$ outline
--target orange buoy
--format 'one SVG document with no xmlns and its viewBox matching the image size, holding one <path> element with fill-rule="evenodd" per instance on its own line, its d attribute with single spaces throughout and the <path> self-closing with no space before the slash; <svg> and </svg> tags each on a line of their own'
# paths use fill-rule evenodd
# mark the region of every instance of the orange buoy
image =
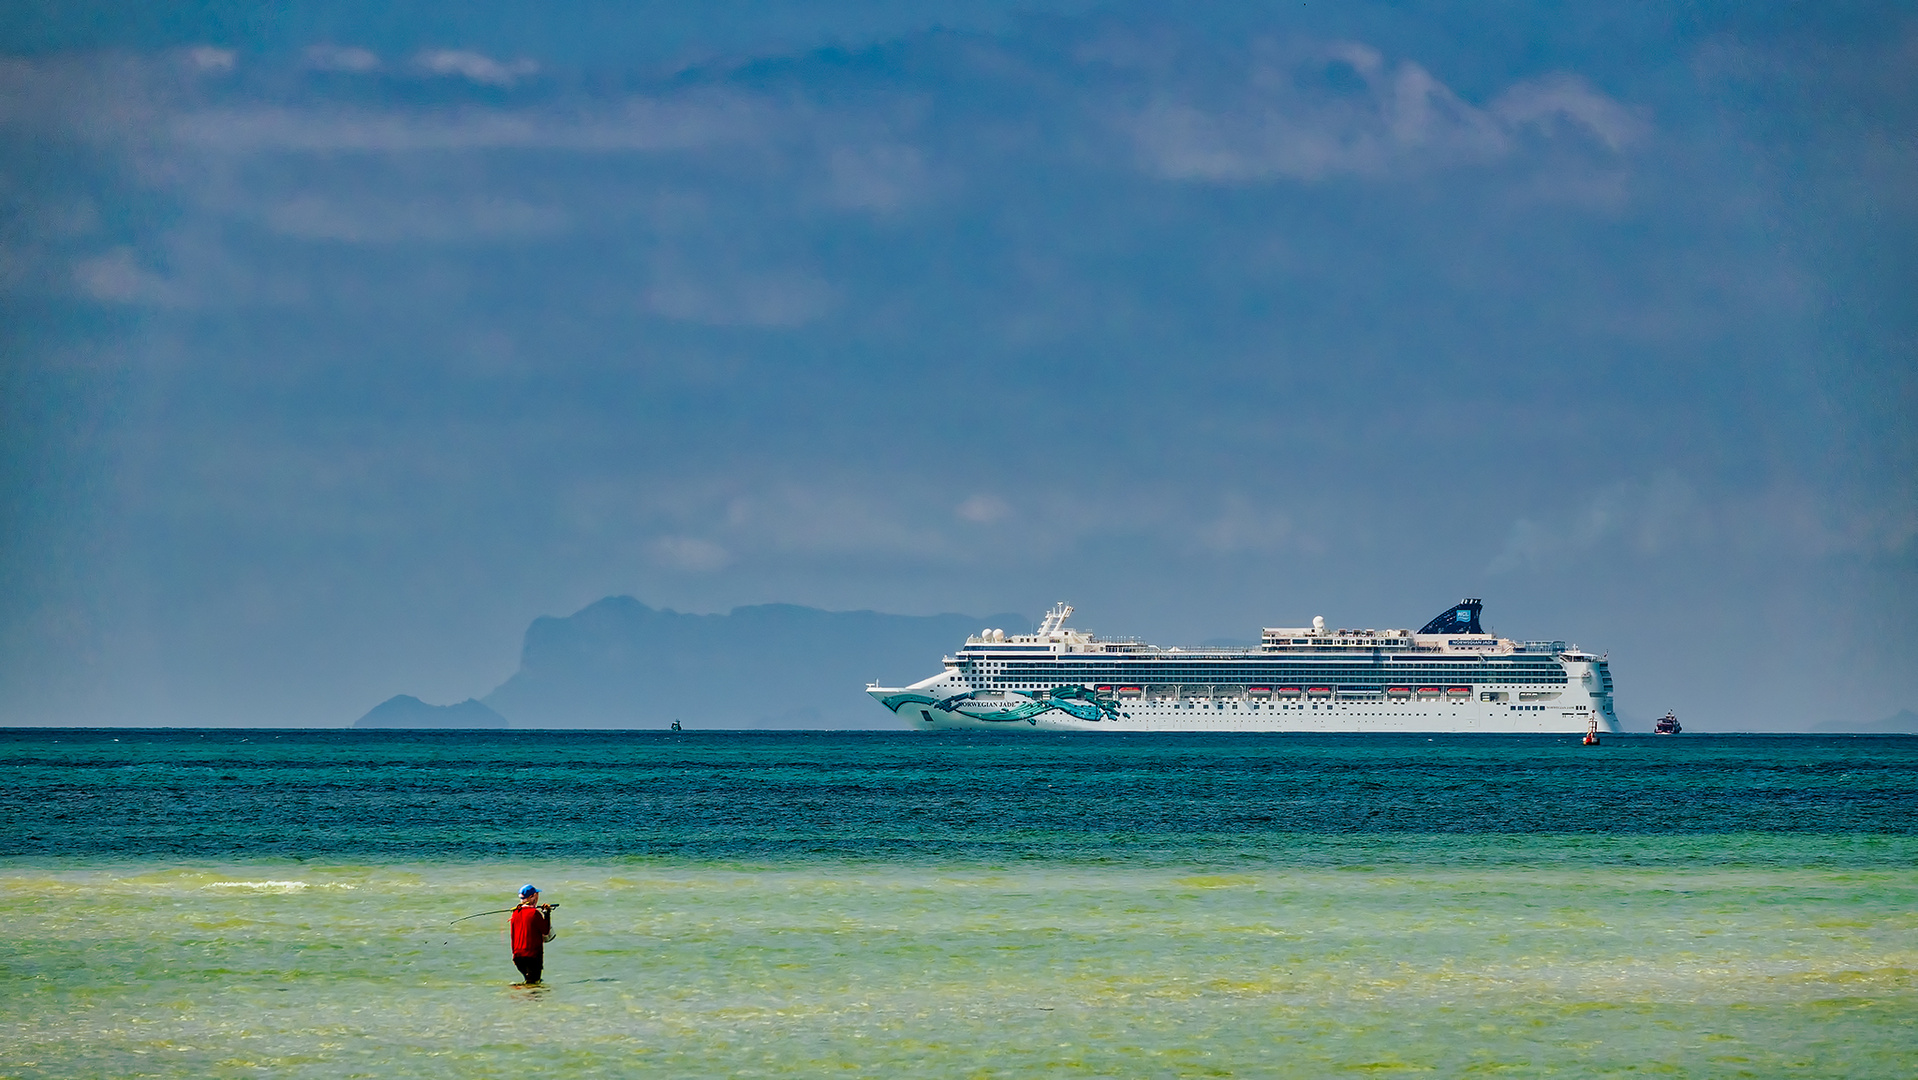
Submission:
<svg viewBox="0 0 1918 1080">
<path fill-rule="evenodd" d="M 1590 719 L 1587 732 L 1582 739 L 1582 745 L 1589 746 L 1600 745 L 1600 740 L 1598 735 L 1596 718 L 1595 716 Z"/>
</svg>

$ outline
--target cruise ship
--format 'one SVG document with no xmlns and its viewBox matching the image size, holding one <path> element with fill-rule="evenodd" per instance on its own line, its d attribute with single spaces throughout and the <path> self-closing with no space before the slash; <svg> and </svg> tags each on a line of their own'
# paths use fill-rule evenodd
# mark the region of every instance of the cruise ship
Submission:
<svg viewBox="0 0 1918 1080">
<path fill-rule="evenodd" d="M 1036 633 L 1010 635 L 992 628 L 970 637 L 938 674 L 903 688 L 868 686 L 867 692 L 911 727 L 1069 731 L 1218 731 L 1579 733 L 1619 731 L 1607 661 L 1561 641 L 1520 641 L 1496 637 L 1480 628 L 1481 600 L 1468 597 L 1417 630 L 1331 629 L 1320 616 L 1308 627 L 1265 628 L 1258 648 L 1174 648 L 1100 636 L 1067 626 L 1074 609 L 1063 602 L 1048 611 Z"/>
</svg>

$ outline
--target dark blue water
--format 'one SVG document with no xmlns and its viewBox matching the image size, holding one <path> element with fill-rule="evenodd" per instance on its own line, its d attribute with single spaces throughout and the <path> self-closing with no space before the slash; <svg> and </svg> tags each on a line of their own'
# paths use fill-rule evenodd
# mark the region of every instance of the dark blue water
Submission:
<svg viewBox="0 0 1918 1080">
<path fill-rule="evenodd" d="M 1918 833 L 1918 736 L 1622 736 L 1591 749 L 1559 736 L 1120 735 L 852 733 L 469 732 L 19 730 L 0 730 L 0 857 L 423 859 L 514 857 L 778 860 L 865 859 L 1227 862 L 1368 857 L 1338 838 L 1469 838 L 1472 859 L 1497 858 L 1487 835 L 1559 834 L 1602 844 L 1568 843 L 1564 851 L 1631 859 L 1632 836 L 1822 834 L 1851 839 L 1793 849 L 1795 858 L 1872 859 L 1870 839 Z"/>
</svg>

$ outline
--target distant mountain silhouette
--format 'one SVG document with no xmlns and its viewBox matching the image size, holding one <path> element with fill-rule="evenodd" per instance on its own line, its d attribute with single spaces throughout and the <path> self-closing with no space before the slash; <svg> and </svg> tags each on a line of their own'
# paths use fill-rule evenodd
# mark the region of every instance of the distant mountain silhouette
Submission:
<svg viewBox="0 0 1918 1080">
<path fill-rule="evenodd" d="M 354 728 L 417 729 L 500 729 L 508 726 L 505 718 L 478 700 L 470 699 L 454 705 L 438 706 L 428 704 L 411 695 L 396 695 L 371 710 L 354 723 Z"/>
<path fill-rule="evenodd" d="M 870 680 L 901 686 L 940 672 L 939 661 L 983 627 L 1029 632 L 1031 621 L 1016 614 L 905 616 L 864 611 L 836 612 L 783 604 L 740 607 L 724 615 L 697 615 L 652 608 L 630 597 L 611 597 L 595 603 L 567 618 L 537 618 L 526 633 L 519 670 L 483 700 L 517 728 L 632 727 L 663 728 L 677 720 L 689 728 L 892 728 L 898 722 L 862 692 Z"/>
<path fill-rule="evenodd" d="M 1824 721 L 1814 726 L 1813 731 L 1820 733 L 1831 733 L 1892 734 L 1899 733 L 1918 734 L 1918 714 L 1909 709 L 1903 709 L 1896 713 L 1875 721 L 1847 720 Z"/>
</svg>

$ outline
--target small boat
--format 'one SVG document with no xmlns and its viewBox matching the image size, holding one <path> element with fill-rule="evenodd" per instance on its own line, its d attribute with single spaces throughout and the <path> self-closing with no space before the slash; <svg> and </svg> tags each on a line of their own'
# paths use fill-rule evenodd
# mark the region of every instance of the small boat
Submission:
<svg viewBox="0 0 1918 1080">
<path fill-rule="evenodd" d="M 1668 710 L 1667 714 L 1655 722 L 1654 733 L 1662 735 L 1674 735 L 1682 732 L 1682 726 L 1672 711 Z"/>
</svg>

